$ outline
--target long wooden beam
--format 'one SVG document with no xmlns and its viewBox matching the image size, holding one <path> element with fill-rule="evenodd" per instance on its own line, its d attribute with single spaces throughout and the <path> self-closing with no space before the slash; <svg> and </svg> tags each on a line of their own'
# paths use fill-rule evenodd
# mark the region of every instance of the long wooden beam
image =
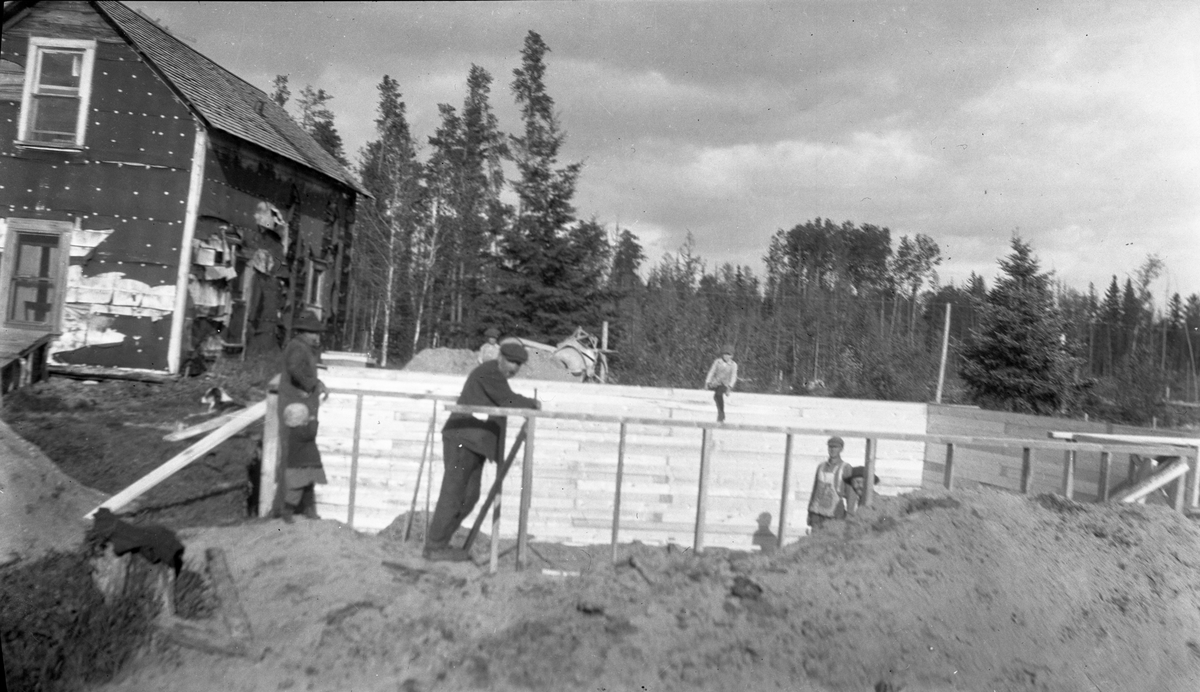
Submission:
<svg viewBox="0 0 1200 692">
<path fill-rule="evenodd" d="M 96 507 L 83 517 L 90 521 L 100 508 L 116 511 L 168 478 L 175 473 L 198 459 L 203 457 L 218 445 L 264 417 L 267 407 L 266 400 L 255 404 L 244 410 L 237 416 L 207 436 Z"/>
<path fill-rule="evenodd" d="M 1129 503 L 1137 501 L 1187 473 L 1189 468 L 1186 459 L 1178 458 L 1136 484 L 1134 486 L 1112 496 L 1111 501 Z"/>
<path fill-rule="evenodd" d="M 532 418 L 564 419 L 591 422 L 688 428 L 733 430 L 751 432 L 821 436 L 837 436 L 855 438 L 870 437 L 880 440 L 905 441 L 976 447 L 1029 448 L 1062 451 L 1127 453 L 1133 454 L 1178 456 L 1181 451 L 1180 447 L 1159 444 L 1151 445 L 1070 442 L 1046 439 L 1033 439 L 889 432 L 869 430 L 796 426 L 778 426 L 661 418 L 621 416 L 562 411 L 531 410 L 527 409 L 447 404 L 444 409 L 451 412 L 474 413 L 498 416 L 522 416 Z"/>
</svg>

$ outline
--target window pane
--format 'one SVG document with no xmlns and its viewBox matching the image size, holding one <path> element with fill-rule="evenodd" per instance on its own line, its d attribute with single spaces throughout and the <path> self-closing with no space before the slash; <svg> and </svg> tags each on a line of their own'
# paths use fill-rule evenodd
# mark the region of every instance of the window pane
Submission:
<svg viewBox="0 0 1200 692">
<path fill-rule="evenodd" d="M 34 141 L 57 142 L 75 142 L 80 100 L 76 98 L 70 98 L 43 96 L 33 96 L 29 138 Z"/>
<path fill-rule="evenodd" d="M 82 69 L 83 54 L 79 52 L 64 52 L 44 50 L 41 53 L 41 66 L 40 77 L 38 87 L 57 87 L 78 90 L 80 86 Z"/>
<path fill-rule="evenodd" d="M 59 237 L 51 235 L 20 233 L 17 238 L 16 257 L 16 269 L 15 276 L 22 278 L 41 278 L 48 279 L 52 278 L 58 254 Z"/>
<path fill-rule="evenodd" d="M 19 279 L 14 281 L 12 294 L 13 296 L 8 319 L 26 322 L 47 323 L 51 320 L 53 314 L 54 300 L 54 288 L 50 282 L 33 279 Z"/>
</svg>

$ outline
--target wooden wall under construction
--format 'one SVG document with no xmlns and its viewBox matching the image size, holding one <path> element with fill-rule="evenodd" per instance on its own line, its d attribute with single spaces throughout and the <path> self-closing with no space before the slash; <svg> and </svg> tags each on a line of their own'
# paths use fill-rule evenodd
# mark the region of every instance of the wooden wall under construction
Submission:
<svg viewBox="0 0 1200 692">
<path fill-rule="evenodd" d="M 332 390 L 378 390 L 382 396 L 363 396 L 358 447 L 353 527 L 366 532 L 380 531 L 409 509 L 431 419 L 437 413 L 431 455 L 418 495 L 418 512 L 426 507 L 426 482 L 432 475 L 434 504 L 442 477 L 441 425 L 445 418 L 444 403 L 458 396 L 464 377 L 332 366 L 321 377 Z M 529 531 L 533 540 L 597 545 L 610 541 L 620 427 L 614 423 L 540 419 L 537 428 Z M 701 429 L 630 424 L 627 432 L 620 540 L 693 545 L 702 434 Z M 705 546 L 752 550 L 763 538 L 761 518 L 774 536 L 778 533 L 786 435 L 720 429 L 712 432 Z M 928 407 L 922 404 L 738 393 L 727 401 L 727 424 L 786 425 L 852 431 L 925 433 Z M 696 390 L 597 385 L 515 379 L 514 390 L 541 399 L 544 410 L 695 421 L 715 420 L 715 408 L 710 392 Z M 319 513 L 326 518 L 348 521 L 356 395 L 333 393 L 321 409 L 320 446 L 329 483 L 318 487 Z M 806 511 L 815 467 L 825 458 L 827 434 L 795 435 L 786 541 L 804 535 Z M 893 495 L 921 487 L 925 447 L 924 443 L 880 441 L 877 452 L 878 492 Z M 502 492 L 502 537 L 516 537 L 520 473 L 515 467 Z M 847 436 L 843 458 L 856 466 L 864 462 L 865 438 Z M 486 465 L 483 495 L 493 482 L 495 464 Z M 385 393 L 422 394 L 440 399 L 395 397 Z M 510 443 L 520 422 L 510 421 Z"/>
</svg>

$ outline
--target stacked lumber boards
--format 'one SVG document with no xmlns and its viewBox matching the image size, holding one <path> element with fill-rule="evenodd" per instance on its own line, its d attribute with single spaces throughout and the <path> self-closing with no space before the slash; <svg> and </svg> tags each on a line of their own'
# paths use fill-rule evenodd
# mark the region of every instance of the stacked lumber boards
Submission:
<svg viewBox="0 0 1200 692">
<path fill-rule="evenodd" d="M 441 426 L 447 415 L 443 406 L 458 397 L 463 376 L 369 369 L 330 367 L 322 377 L 333 392 L 322 408 L 319 442 L 329 484 L 317 487 L 320 516 L 350 522 L 356 530 L 379 532 L 408 510 L 415 495 L 419 512 L 425 509 L 427 482 L 433 480 L 431 499 L 435 504 L 442 476 Z M 580 413 L 581 419 L 538 419 L 534 441 L 535 453 L 529 531 L 533 540 L 580 544 L 607 543 L 611 538 L 620 431 L 619 423 L 588 420 L 587 416 L 614 416 L 671 421 L 712 421 L 716 416 L 711 394 L 701 390 L 632 387 L 514 379 L 514 390 L 541 400 L 545 411 Z M 619 541 L 693 544 L 703 434 L 701 428 L 639 423 L 627 423 Z M 727 425 L 745 424 L 810 427 L 815 433 L 794 435 L 786 537 L 802 536 L 813 473 L 825 456 L 827 430 L 924 433 L 927 407 L 915 404 L 736 393 L 727 404 Z M 786 435 L 724 428 L 709 432 L 710 467 L 704 545 L 752 550 L 761 515 L 769 513 L 771 530 L 778 531 Z M 921 486 L 924 444 L 882 440 L 876 455 L 881 494 L 895 494 Z M 514 467 L 501 494 L 501 536 L 515 537 L 521 473 Z M 843 458 L 858 466 L 864 462 L 865 438 L 846 435 Z M 486 465 L 482 493 L 492 486 L 496 465 Z M 355 461 L 355 419 L 360 395 L 362 400 Z M 427 459 L 419 490 L 415 485 L 423 455 Z M 510 443 L 521 420 L 513 417 L 509 423 Z M 431 448 L 426 447 L 431 421 L 436 416 Z"/>
</svg>

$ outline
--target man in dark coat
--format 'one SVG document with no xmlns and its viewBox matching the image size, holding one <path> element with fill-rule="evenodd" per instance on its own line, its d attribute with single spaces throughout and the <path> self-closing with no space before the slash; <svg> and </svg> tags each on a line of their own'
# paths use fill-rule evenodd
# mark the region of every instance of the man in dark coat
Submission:
<svg viewBox="0 0 1200 692">
<path fill-rule="evenodd" d="M 444 476 L 436 508 L 430 524 L 425 557 L 432 560 L 463 561 L 470 557 L 464 549 L 450 547 L 450 540 L 479 500 L 482 470 L 485 460 L 499 461 L 502 457 L 506 418 L 490 416 L 485 421 L 465 413 L 452 413 L 442 430 L 443 442 Z M 502 345 L 497 359 L 484 362 L 470 373 L 456 403 L 460 405 L 539 409 L 539 401 L 512 392 L 508 382 L 528 359 L 528 352 L 519 343 L 509 342 Z"/>
<path fill-rule="evenodd" d="M 294 336 L 284 350 L 278 397 L 280 428 L 281 477 L 276 477 L 283 496 L 282 501 L 274 503 L 277 513 L 288 521 L 294 513 L 316 518 L 315 491 L 314 484 L 326 482 L 315 441 L 317 428 L 319 402 L 326 391 L 325 385 L 317 378 L 317 362 L 324 325 L 316 317 L 306 313 L 296 320 L 292 328 Z"/>
</svg>

